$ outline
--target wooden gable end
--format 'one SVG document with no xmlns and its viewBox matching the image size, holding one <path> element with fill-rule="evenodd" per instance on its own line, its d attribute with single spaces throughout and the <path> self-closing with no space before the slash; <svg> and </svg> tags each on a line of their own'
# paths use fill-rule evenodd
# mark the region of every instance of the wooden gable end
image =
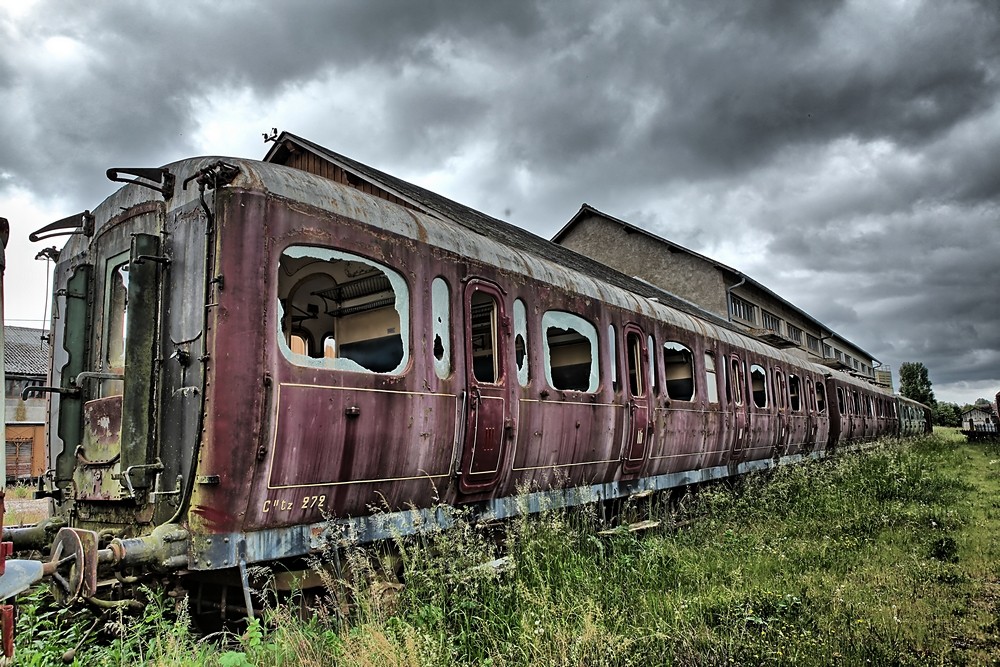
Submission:
<svg viewBox="0 0 1000 667">
<path fill-rule="evenodd" d="M 296 151 L 286 157 L 283 161 L 285 165 L 294 168 L 352 187 L 372 196 L 383 199 L 413 210 L 420 210 L 419 208 L 387 191 L 323 158 L 307 151 Z"/>
</svg>

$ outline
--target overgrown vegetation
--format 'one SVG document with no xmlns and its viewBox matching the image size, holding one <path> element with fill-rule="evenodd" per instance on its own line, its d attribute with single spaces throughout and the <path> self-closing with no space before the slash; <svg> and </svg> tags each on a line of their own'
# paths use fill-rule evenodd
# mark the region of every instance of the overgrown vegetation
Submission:
<svg viewBox="0 0 1000 667">
<path fill-rule="evenodd" d="M 396 567 L 385 567 L 385 553 L 359 550 L 348 555 L 351 577 L 342 581 L 327 580 L 328 593 L 304 621 L 288 605 L 276 608 L 223 645 L 199 641 L 188 628 L 187 615 L 153 594 L 142 618 L 115 618 L 102 643 L 85 641 L 74 656 L 76 664 L 241 665 L 680 665 L 987 664 L 1000 657 L 1000 551 L 996 539 L 1000 522 L 1000 451 L 968 445 L 948 432 L 908 443 L 884 443 L 867 452 L 747 478 L 734 487 L 703 488 L 672 503 L 665 497 L 620 509 L 624 517 L 659 519 L 659 527 L 640 534 L 622 530 L 605 536 L 604 513 L 595 507 L 520 519 L 505 526 L 502 563 L 489 563 L 498 557 L 497 536 L 461 521 L 446 533 L 398 541 L 393 551 Z M 37 596 L 22 607 L 17 648 L 22 665 L 60 664 L 63 653 L 77 645 L 90 623 L 45 607 Z M 404 588 L 385 581 L 384 571 L 402 569 Z"/>
</svg>

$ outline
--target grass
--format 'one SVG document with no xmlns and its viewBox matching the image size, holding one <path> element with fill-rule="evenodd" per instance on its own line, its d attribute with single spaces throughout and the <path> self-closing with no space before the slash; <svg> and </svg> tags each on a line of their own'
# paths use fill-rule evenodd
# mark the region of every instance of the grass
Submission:
<svg viewBox="0 0 1000 667">
<path fill-rule="evenodd" d="M 303 622 L 287 606 L 270 609 L 264 623 L 255 623 L 224 647 L 201 644 L 189 630 L 185 613 L 153 594 L 142 619 L 117 619 L 104 643 L 84 643 L 73 658 L 77 664 L 338 665 L 795 665 L 981 665 L 1000 661 L 1000 466 L 997 447 L 968 445 L 950 429 L 905 443 L 888 442 L 869 452 L 746 478 L 732 488 L 721 485 L 703 488 L 671 503 L 666 496 L 620 509 L 622 516 L 658 519 L 660 527 L 643 533 L 598 534 L 608 526 L 599 507 L 552 512 L 507 523 L 503 537 L 460 521 L 448 532 L 397 541 L 392 550 L 406 587 L 385 584 L 386 547 L 349 552 L 351 579 L 328 583 L 329 594 Z M 26 604 L 19 622 L 19 658 L 23 664 L 59 664 L 63 652 L 79 643 L 84 625 L 49 609 L 38 595 Z M 497 557 L 501 538 L 506 568 L 482 566 Z"/>
<path fill-rule="evenodd" d="M 50 515 L 47 503 L 34 501 L 35 486 L 23 483 L 17 483 L 5 487 L 4 494 L 6 503 L 2 525 L 10 527 L 36 524 Z"/>
</svg>

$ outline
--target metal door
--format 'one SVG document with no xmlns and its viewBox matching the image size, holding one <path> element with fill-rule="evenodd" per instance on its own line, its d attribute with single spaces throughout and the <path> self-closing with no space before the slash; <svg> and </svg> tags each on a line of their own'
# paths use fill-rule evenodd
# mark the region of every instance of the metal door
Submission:
<svg viewBox="0 0 1000 667">
<path fill-rule="evenodd" d="M 634 473 L 640 469 L 645 456 L 651 431 L 649 403 L 648 371 L 649 353 L 645 335 L 637 326 L 630 324 L 624 327 L 625 344 L 622 349 L 626 357 L 625 367 L 627 374 L 624 396 L 627 402 L 627 411 L 622 454 L 622 470 L 626 473 Z"/>
<path fill-rule="evenodd" d="M 480 491 L 494 485 L 499 478 L 506 440 L 512 429 L 507 362 L 513 356 L 507 353 L 510 324 L 505 312 L 502 292 L 496 285 L 479 280 L 474 280 L 467 283 L 465 295 L 465 359 L 466 363 L 465 428 L 460 471 L 460 490 L 466 493 Z"/>
</svg>

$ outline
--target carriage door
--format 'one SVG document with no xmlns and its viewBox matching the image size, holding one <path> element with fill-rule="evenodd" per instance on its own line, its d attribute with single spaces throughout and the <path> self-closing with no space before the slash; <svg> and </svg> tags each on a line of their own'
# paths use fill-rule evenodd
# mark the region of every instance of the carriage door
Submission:
<svg viewBox="0 0 1000 667">
<path fill-rule="evenodd" d="M 625 389 L 627 404 L 626 424 L 622 454 L 622 468 L 625 473 L 638 472 L 642 465 L 650 435 L 649 387 L 646 386 L 650 376 L 647 369 L 649 361 L 646 337 L 638 327 L 630 324 L 624 328 L 625 340 L 624 352 L 626 356 L 626 367 L 628 379 Z"/>
<path fill-rule="evenodd" d="M 731 427 L 733 435 L 733 443 L 731 461 L 735 462 L 740 459 L 747 440 L 750 423 L 749 408 L 745 399 L 745 378 L 744 363 L 737 356 L 731 356 L 728 361 L 727 383 L 729 404 L 729 409 L 731 413 Z"/>
<path fill-rule="evenodd" d="M 460 471 L 460 490 L 467 493 L 486 489 L 498 481 L 506 436 L 512 430 L 506 362 L 511 355 L 506 353 L 510 325 L 504 311 L 502 294 L 496 286 L 474 279 L 467 284 L 465 296 L 465 348 L 466 370 L 465 431 Z"/>
</svg>

